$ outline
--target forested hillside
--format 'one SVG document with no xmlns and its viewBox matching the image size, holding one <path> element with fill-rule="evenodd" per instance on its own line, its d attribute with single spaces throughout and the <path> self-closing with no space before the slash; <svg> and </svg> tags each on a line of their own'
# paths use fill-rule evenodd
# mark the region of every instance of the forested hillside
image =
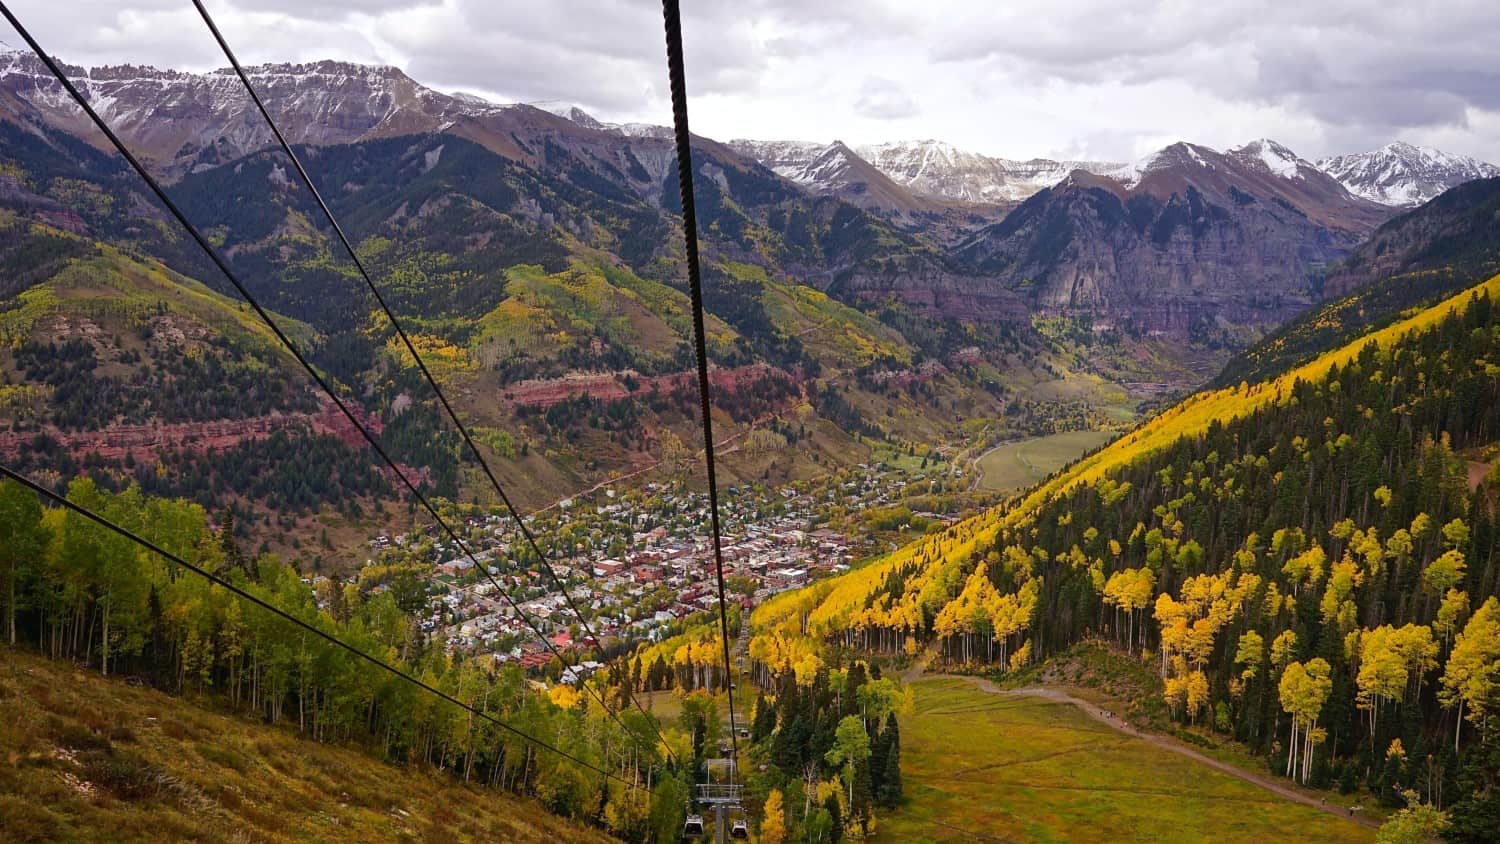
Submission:
<svg viewBox="0 0 1500 844">
<path fill-rule="evenodd" d="M 68 510 L 43 506 L 34 493 L 9 480 L 0 486 L 0 633 L 21 665 L 36 662 L 21 647 L 173 694 L 119 693 L 131 712 L 150 696 L 152 712 L 199 702 L 241 719 L 283 727 L 254 740 L 279 746 L 294 732 L 303 739 L 348 747 L 407 768 L 441 770 L 457 781 L 535 799 L 552 812 L 632 841 L 677 839 L 691 785 L 708 777 L 707 760 L 726 757 L 733 727 L 723 716 L 722 644 L 706 625 L 618 661 L 584 685 L 530 681 L 519 666 L 452 654 L 418 626 L 427 588 L 415 575 L 366 568 L 356 581 L 307 578 L 277 556 L 246 554 L 228 529 L 213 530 L 203 508 L 188 501 L 143 496 L 136 487 L 111 495 L 83 477 L 69 484 L 68 499 L 140 534 L 255 596 L 574 757 L 568 760 L 378 669 Z M 902 798 L 898 713 L 910 704 L 899 683 L 865 661 L 826 664 L 813 660 L 781 672 L 770 695 L 739 695 L 741 749 L 746 755 L 744 781 L 764 835 L 777 828 L 829 842 L 873 829 L 877 811 L 896 807 Z M 79 725 L 27 709 L 62 749 L 57 760 L 28 763 L 121 801 L 115 817 L 133 825 L 154 818 L 187 825 L 179 810 L 184 801 L 199 801 L 191 816 L 201 829 L 247 809 L 166 762 L 159 741 L 138 749 L 135 730 L 106 715 L 90 715 Z M 159 716 L 169 739 L 193 738 L 196 753 L 235 770 L 238 793 L 263 792 L 256 773 L 245 770 L 238 739 L 210 743 L 193 716 Z M 43 839 L 105 820 L 73 809 L 61 817 L 29 807 L 18 819 Z M 361 780 L 332 814 L 365 824 L 376 799 Z M 632 696 L 669 691 L 676 717 L 660 717 L 630 708 Z M 8 793 L 33 797 L 52 786 L 0 780 L 0 807 Z M 39 741 L 0 731 L 0 738 L 25 754 L 41 753 Z M 28 698 L 37 698 L 28 679 L 0 676 L 0 699 L 22 683 Z M 420 787 L 430 792 L 475 793 L 428 777 Z M 104 696 L 107 684 L 91 680 L 84 697 Z M 579 761 L 615 775 L 608 781 Z"/>
<path fill-rule="evenodd" d="M 696 442 L 688 304 L 670 199 L 638 166 L 626 174 L 595 159 L 600 137 L 537 112 L 535 160 L 518 160 L 451 133 L 407 135 L 303 150 L 308 164 L 381 290 L 471 428 L 500 480 L 524 506 L 541 507 L 616 476 L 663 478 L 672 472 L 671 442 Z M 14 271 L 0 286 L 10 363 L 3 408 L 15 439 L 4 449 L 34 468 L 56 468 L 59 484 L 82 470 L 116 491 L 133 479 L 150 493 L 189 496 L 214 510 L 232 509 L 241 534 L 285 552 L 292 522 L 331 516 L 335 535 L 394 528 L 392 479 L 377 472 L 352 428 L 349 449 L 331 431 L 339 422 L 285 355 L 264 347 L 265 334 L 225 280 L 118 161 L 52 126 L 26 131 L 0 120 L 0 206 L 6 209 L 3 256 Z M 714 398 L 726 439 L 763 431 L 761 454 L 726 450 L 726 480 L 787 482 L 867 459 L 883 441 L 949 444 L 965 439 L 962 420 L 984 419 L 995 433 L 1084 425 L 1131 412 L 1124 391 L 1092 373 L 1078 349 L 1033 330 L 1022 312 L 982 323 L 892 299 L 839 298 L 825 267 L 858 267 L 865 276 L 939 270 L 928 246 L 831 197 L 811 199 L 767 171 L 709 143 L 704 162 L 723 178 L 701 182 L 709 353 L 720 370 Z M 369 420 L 387 450 L 433 493 L 451 499 L 476 492 L 471 471 L 432 394 L 283 155 L 259 152 L 182 174 L 168 190 L 304 352 Z M 278 454 L 329 469 L 289 480 Z M 183 307 L 201 300 L 212 305 L 213 319 Z"/>
<path fill-rule="evenodd" d="M 11 481 L 0 482 L 0 622 L 6 642 L 150 684 L 248 718 L 294 729 L 307 739 L 355 747 L 394 763 L 443 769 L 458 779 L 535 798 L 553 813 L 599 826 L 629 841 L 677 836 L 685 801 L 693 747 L 690 730 L 668 725 L 659 739 L 654 719 L 612 703 L 618 722 L 578 689 L 556 685 L 550 696 L 530 683 L 518 666 L 457 657 L 421 632 L 414 614 L 425 602 L 425 585 L 415 578 L 398 579 L 395 587 L 374 586 L 380 572 L 348 585 L 318 577 L 316 586 L 276 556 L 246 554 L 230 531 L 213 531 L 201 506 L 186 501 L 142 496 L 136 488 L 110 495 L 85 478 L 69 484 L 68 499 L 135 531 L 257 597 L 458 699 L 619 778 L 609 780 L 349 654 L 68 510 L 44 507 L 34 493 Z M 157 789 L 144 768 L 119 772 L 127 788 Z M 108 749 L 86 730 L 75 750 Z"/>
<path fill-rule="evenodd" d="M 1500 235 L 1494 223 L 1500 210 L 1500 179 L 1479 179 L 1449 190 L 1434 200 L 1389 221 L 1329 273 L 1326 292 L 1336 297 L 1312 308 L 1269 333 L 1262 341 L 1234 355 L 1214 381 L 1215 386 L 1233 386 L 1244 380 L 1252 382 L 1266 379 L 1401 318 L 1410 309 L 1428 306 L 1470 285 L 1474 279 L 1500 273 Z"/>
<path fill-rule="evenodd" d="M 1263 383 L 1200 394 L 1080 462 L 1015 503 L 920 542 L 856 573 L 769 601 L 753 617 L 752 655 L 771 670 L 825 657 L 830 644 L 889 653 L 933 648 L 947 662 L 1017 669 L 1089 635 L 1107 636 L 1160 673 L 1175 717 L 1238 738 L 1265 755 L 1273 769 L 1304 782 L 1373 789 L 1394 806 L 1405 788 L 1452 812 L 1455 835 L 1481 841 L 1495 829 L 1497 736 L 1485 727 L 1500 698 L 1500 555 L 1496 546 L 1496 445 L 1500 432 L 1500 277 Z"/>
</svg>

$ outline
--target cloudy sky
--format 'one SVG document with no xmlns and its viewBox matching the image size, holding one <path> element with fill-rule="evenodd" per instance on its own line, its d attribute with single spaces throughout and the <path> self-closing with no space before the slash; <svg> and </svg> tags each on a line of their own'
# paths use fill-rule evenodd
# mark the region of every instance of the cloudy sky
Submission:
<svg viewBox="0 0 1500 844">
<path fill-rule="evenodd" d="M 683 0 L 688 81 L 694 131 L 713 137 L 869 142 L 933 137 L 994 155 L 1128 160 L 1180 138 L 1222 148 L 1264 135 L 1282 141 L 1305 157 L 1364 150 L 1398 138 L 1500 162 L 1500 4 L 1493 0 L 1168 0 Z M 226 36 L 247 63 L 334 58 L 396 65 L 431 88 L 474 93 L 501 101 L 567 100 L 606 120 L 669 123 L 660 6 L 655 0 L 207 0 Z M 14 0 L 9 4 L 49 50 L 77 65 L 129 62 L 201 70 L 225 64 L 187 0 Z"/>
</svg>

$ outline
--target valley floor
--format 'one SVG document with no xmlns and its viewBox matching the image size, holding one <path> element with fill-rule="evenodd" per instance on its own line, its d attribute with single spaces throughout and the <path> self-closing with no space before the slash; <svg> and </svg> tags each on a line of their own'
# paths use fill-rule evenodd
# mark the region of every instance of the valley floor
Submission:
<svg viewBox="0 0 1500 844">
<path fill-rule="evenodd" d="M 927 677 L 915 683 L 916 707 L 901 721 L 906 802 L 901 810 L 881 819 L 880 841 L 1183 841 L 1332 842 L 1373 840 L 1369 822 L 1357 823 L 1313 805 L 1302 805 L 1303 794 L 1283 786 L 1273 794 L 1243 771 L 1208 757 L 1184 757 L 1177 749 L 1106 716 L 1104 711 L 1060 693 L 1031 694 L 978 687 L 971 678 Z"/>
<path fill-rule="evenodd" d="M 114 841 L 438 841 L 575 842 L 611 840 L 598 832 L 547 813 L 540 805 L 496 791 L 466 786 L 444 773 L 387 765 L 361 752 L 300 739 L 293 730 L 267 726 L 195 706 L 192 702 L 0 645 L 0 839 L 9 842 Z"/>
<path fill-rule="evenodd" d="M 1002 443 L 983 453 L 975 461 L 978 488 L 990 491 L 1006 493 L 1018 491 L 1041 481 L 1083 454 L 1114 439 L 1115 433 L 1106 431 L 1073 431 Z"/>
</svg>

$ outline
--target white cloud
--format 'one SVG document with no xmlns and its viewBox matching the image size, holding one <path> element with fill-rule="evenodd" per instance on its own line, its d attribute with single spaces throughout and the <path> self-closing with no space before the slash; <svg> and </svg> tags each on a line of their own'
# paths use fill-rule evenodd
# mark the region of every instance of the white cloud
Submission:
<svg viewBox="0 0 1500 844">
<path fill-rule="evenodd" d="M 927 0 L 919 5 L 899 0 L 701 0 L 685 4 L 684 36 L 695 130 L 711 136 L 873 141 L 932 136 L 993 154 L 1129 158 L 1164 140 L 1183 138 L 1222 147 L 1260 136 L 1276 137 L 1307 157 L 1373 147 L 1399 137 L 1500 161 L 1500 5 L 1490 0 L 1450 0 L 1394 5 L 1368 0 L 1221 0 L 1215 4 L 1189 0 Z M 604 119 L 668 121 L 660 5 L 654 0 L 212 0 L 210 7 L 242 59 L 253 62 L 335 58 L 396 64 L 427 85 L 522 101 L 548 99 L 576 102 Z M 51 50 L 72 63 L 131 62 L 201 69 L 224 64 L 186 0 L 76 0 L 62 9 L 54 0 L 14 0 L 12 6 Z"/>
<path fill-rule="evenodd" d="M 890 80 L 877 77 L 867 77 L 861 85 L 854 106 L 855 113 L 864 117 L 883 120 L 889 120 L 916 116 L 921 110 L 901 85 Z"/>
</svg>

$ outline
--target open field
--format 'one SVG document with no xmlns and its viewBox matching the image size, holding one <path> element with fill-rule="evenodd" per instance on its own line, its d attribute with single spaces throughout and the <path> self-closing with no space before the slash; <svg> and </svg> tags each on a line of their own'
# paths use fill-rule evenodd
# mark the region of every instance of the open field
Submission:
<svg viewBox="0 0 1500 844">
<path fill-rule="evenodd" d="M 978 484 L 980 488 L 997 492 L 1012 492 L 1037 483 L 1082 454 L 1109 441 L 1115 435 L 1111 432 L 1091 431 L 1073 431 L 1001 444 L 982 455 L 975 461 L 980 473 Z"/>
<path fill-rule="evenodd" d="M 300 739 L 292 729 L 267 726 L 197 707 L 192 702 L 0 645 L 0 797 L 0 838 L 7 842 L 191 840 L 200 841 L 608 841 L 604 834 L 549 814 L 539 805 L 501 792 L 464 785 L 451 776 L 428 769 L 395 767 L 362 752 Z"/>
<path fill-rule="evenodd" d="M 1002 697 L 985 694 L 961 679 L 928 679 L 915 684 L 916 708 L 901 720 L 906 803 L 900 811 L 881 818 L 879 841 L 1183 841 L 1332 842 L 1373 840 L 1373 831 L 1328 813 L 1289 802 L 1257 787 L 1109 728 L 1068 704 L 1036 697 Z"/>
</svg>

